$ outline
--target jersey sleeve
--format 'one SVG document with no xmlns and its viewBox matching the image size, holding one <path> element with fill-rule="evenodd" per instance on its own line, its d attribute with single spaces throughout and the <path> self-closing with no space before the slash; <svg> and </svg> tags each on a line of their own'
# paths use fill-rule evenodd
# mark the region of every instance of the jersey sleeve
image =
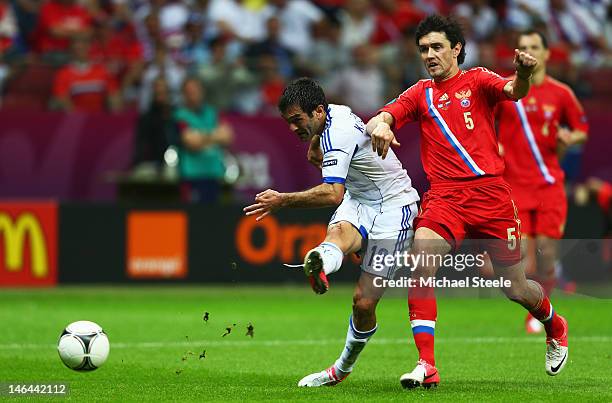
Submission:
<svg viewBox="0 0 612 403">
<path fill-rule="evenodd" d="M 478 82 L 490 104 L 496 104 L 503 101 L 514 100 L 505 94 L 504 88 L 508 82 L 512 81 L 512 79 L 504 78 L 494 72 L 482 67 L 478 68 Z"/>
<path fill-rule="evenodd" d="M 352 158 L 358 146 L 357 142 L 358 138 L 357 134 L 349 130 L 336 131 L 332 133 L 326 129 L 321 138 L 321 147 L 324 153 L 322 165 L 322 174 L 324 183 L 345 183 Z"/>
<path fill-rule="evenodd" d="M 418 101 L 422 91 L 422 82 L 419 81 L 401 94 L 378 111 L 378 113 L 383 112 L 388 112 L 393 116 L 394 120 L 393 128 L 396 129 L 401 128 L 404 124 L 418 120 Z"/>
<path fill-rule="evenodd" d="M 586 115 L 582 106 L 571 89 L 566 87 L 567 95 L 562 98 L 564 100 L 562 114 L 560 123 L 568 125 L 572 130 L 579 130 L 588 134 L 588 123 Z"/>
</svg>

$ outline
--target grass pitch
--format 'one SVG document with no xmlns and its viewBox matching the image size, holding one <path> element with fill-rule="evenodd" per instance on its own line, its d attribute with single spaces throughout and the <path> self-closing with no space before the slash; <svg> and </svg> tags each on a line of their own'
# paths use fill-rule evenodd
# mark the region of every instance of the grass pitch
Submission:
<svg viewBox="0 0 612 403">
<path fill-rule="evenodd" d="M 264 400 L 297 401 L 303 400 L 396 401 L 411 399 L 427 401 L 612 401 L 612 352 L 612 304 L 610 300 L 557 296 L 553 300 L 556 310 L 566 316 L 570 325 L 570 360 L 563 373 L 554 378 L 546 375 L 544 369 L 544 337 L 523 334 L 523 309 L 500 298 L 478 299 L 441 298 L 438 307 L 439 318 L 436 331 L 437 361 L 442 383 L 436 390 L 402 390 L 398 377 L 413 368 L 417 357 L 408 321 L 404 296 L 389 296 L 382 301 L 378 311 L 379 330 L 362 354 L 352 375 L 334 388 L 300 389 L 295 385 L 304 375 L 324 369 L 334 361 L 342 348 L 350 311 L 352 288 L 334 286 L 325 296 L 316 296 L 307 287 L 148 287 L 130 288 L 74 287 L 45 290 L 1 290 L 0 295 L 0 382 L 67 382 L 70 386 L 69 400 L 147 401 Z M 111 340 L 111 354 L 104 367 L 89 373 L 78 373 L 64 367 L 57 354 L 56 345 L 60 332 L 69 323 L 78 320 L 92 320 L 102 325 Z M 254 326 L 254 338 L 246 335 L 249 322 Z M 209 312 L 209 322 L 202 321 L 204 312 Z M 222 338 L 228 326 L 232 332 Z"/>
</svg>

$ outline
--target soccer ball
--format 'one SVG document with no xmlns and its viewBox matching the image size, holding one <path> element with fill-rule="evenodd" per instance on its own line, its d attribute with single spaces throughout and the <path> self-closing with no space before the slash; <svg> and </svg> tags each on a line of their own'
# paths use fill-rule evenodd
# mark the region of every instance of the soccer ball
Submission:
<svg viewBox="0 0 612 403">
<path fill-rule="evenodd" d="M 77 371 L 91 371 L 96 369 L 102 365 L 108 357 L 110 348 L 109 341 L 107 336 L 99 325 L 90 321 L 78 321 L 68 325 L 63 331 L 58 342 L 58 350 L 60 358 L 67 367 Z"/>
</svg>

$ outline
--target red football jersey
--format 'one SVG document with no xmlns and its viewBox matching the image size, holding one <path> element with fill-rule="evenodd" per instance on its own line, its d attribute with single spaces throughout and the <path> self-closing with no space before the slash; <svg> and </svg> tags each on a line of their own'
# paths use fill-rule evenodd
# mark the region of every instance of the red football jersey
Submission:
<svg viewBox="0 0 612 403">
<path fill-rule="evenodd" d="M 53 95 L 57 97 L 68 97 L 76 110 L 90 111 L 94 112 L 105 111 L 107 96 L 118 92 L 118 86 L 116 82 L 103 65 L 92 65 L 80 66 L 69 64 L 59 70 L 55 78 L 53 90 Z"/>
<path fill-rule="evenodd" d="M 91 44 L 89 55 L 89 60 L 96 63 L 100 63 L 104 64 L 110 73 L 114 75 L 116 79 L 120 80 L 132 64 L 142 61 L 143 55 L 143 50 L 142 46 L 138 41 L 130 25 L 120 31 L 113 31 L 107 39 L 95 41 Z"/>
<path fill-rule="evenodd" d="M 442 82 L 431 80 L 421 80 L 408 89 L 393 101 L 381 109 L 393 115 L 395 122 L 393 127 L 398 128 L 411 121 L 419 121 L 422 135 L 421 153 L 424 169 L 430 183 L 465 180 L 486 176 L 501 176 L 504 169 L 503 160 L 499 153 L 494 124 L 494 109 L 496 104 L 510 99 L 502 91 L 508 80 L 480 66 L 467 71 L 460 71 L 453 77 Z"/>
<path fill-rule="evenodd" d="M 498 123 L 499 141 L 502 147 L 506 167 L 504 178 L 514 187 L 532 187 L 544 184 L 563 183 L 564 177 L 557 155 L 557 134 L 559 125 L 567 126 L 572 130 L 588 131 L 587 119 L 583 109 L 573 92 L 569 87 L 546 75 L 545 80 L 539 85 L 532 85 L 527 96 L 518 102 L 514 103 L 502 103 L 498 105 L 496 112 Z"/>
</svg>

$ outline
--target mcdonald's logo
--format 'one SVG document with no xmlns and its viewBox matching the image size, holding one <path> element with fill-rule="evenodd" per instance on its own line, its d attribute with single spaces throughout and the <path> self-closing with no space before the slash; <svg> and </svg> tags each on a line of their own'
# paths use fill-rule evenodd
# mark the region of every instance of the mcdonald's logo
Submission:
<svg viewBox="0 0 612 403">
<path fill-rule="evenodd" d="M 29 234 L 31 253 L 31 266 L 33 276 L 37 278 L 44 278 L 48 273 L 48 265 L 45 241 L 40 225 L 35 216 L 30 213 L 21 214 L 13 224 L 11 217 L 4 213 L 0 213 L 0 231 L 4 236 L 4 246 L 6 267 L 8 271 L 17 271 L 23 268 L 25 239 L 27 233 Z"/>
<path fill-rule="evenodd" d="M 0 203 L 0 285 L 51 285 L 57 283 L 56 257 L 57 253 L 57 206 L 53 203 Z"/>
</svg>

